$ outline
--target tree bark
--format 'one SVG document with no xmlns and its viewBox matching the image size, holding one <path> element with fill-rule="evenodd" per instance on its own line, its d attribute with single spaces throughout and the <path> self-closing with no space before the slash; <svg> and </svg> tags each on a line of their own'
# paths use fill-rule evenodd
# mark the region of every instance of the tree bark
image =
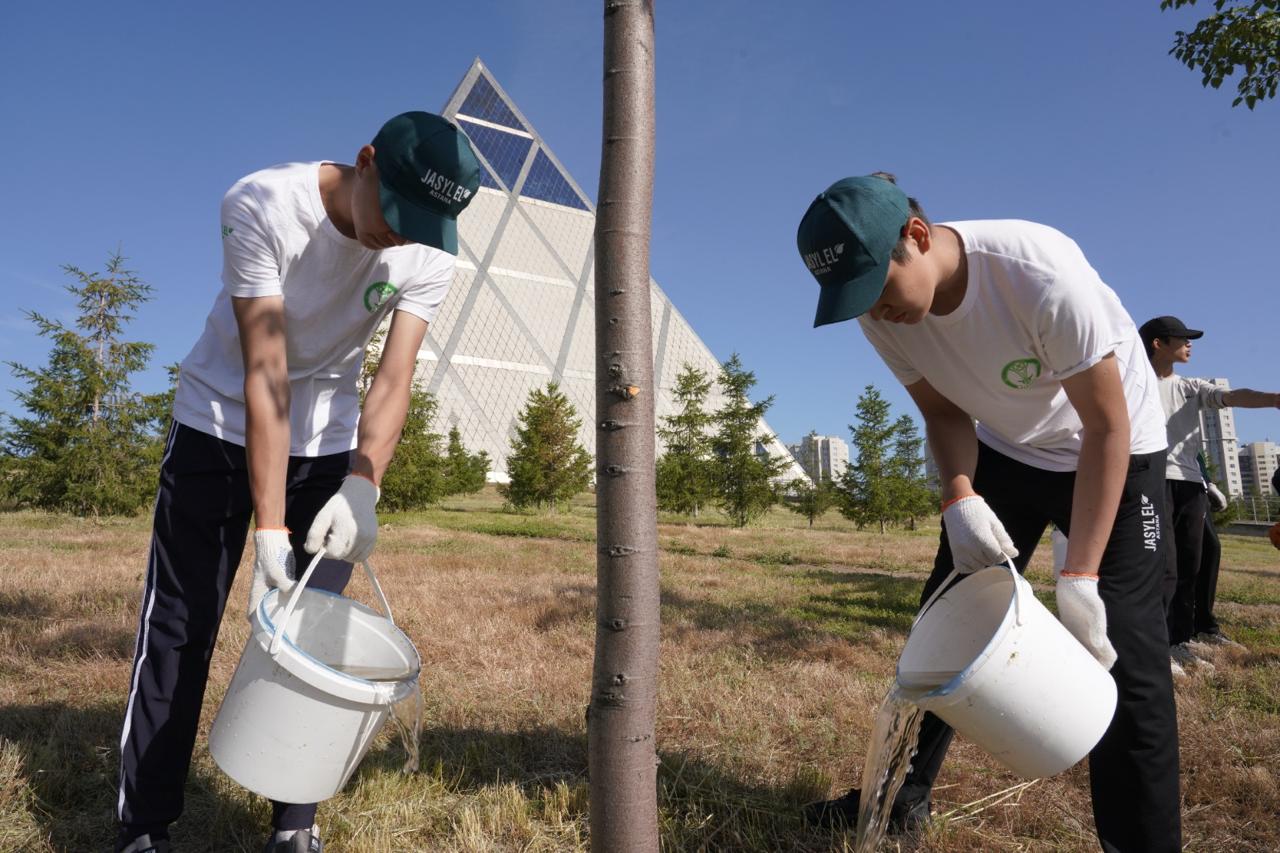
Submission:
<svg viewBox="0 0 1280 853">
<path fill-rule="evenodd" d="M 591 847 L 596 853 L 658 850 L 655 730 L 660 617 L 656 524 L 654 386 L 649 277 L 649 259 L 654 151 L 654 17 L 652 0 L 605 0 L 602 158 L 595 232 L 596 401 L 597 429 L 597 624 L 592 688 L 588 717 Z"/>
</svg>

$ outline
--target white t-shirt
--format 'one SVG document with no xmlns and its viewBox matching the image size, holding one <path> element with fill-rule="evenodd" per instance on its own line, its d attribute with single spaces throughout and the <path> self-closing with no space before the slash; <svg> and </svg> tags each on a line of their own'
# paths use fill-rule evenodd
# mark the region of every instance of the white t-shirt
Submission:
<svg viewBox="0 0 1280 853">
<path fill-rule="evenodd" d="M 1055 471 L 1075 471 L 1081 447 L 1081 422 L 1060 383 L 1114 353 L 1121 377 L 1131 426 L 1130 453 L 1156 452 L 1166 447 L 1164 421 L 1154 375 L 1135 327 L 1115 293 L 1104 284 L 1074 241 L 1049 226 L 1014 220 L 945 223 L 963 240 L 967 261 L 967 287 L 961 305 L 947 316 L 928 315 L 915 326 L 859 318 L 864 333 L 906 387 L 926 378 L 932 387 L 978 421 L 978 439 L 1006 456 L 1038 468 Z"/>
<path fill-rule="evenodd" d="M 1225 407 L 1225 389 L 1204 380 L 1172 374 L 1158 379 L 1162 407 L 1167 420 L 1166 426 L 1169 449 L 1166 467 L 1166 479 L 1205 483 L 1196 456 L 1203 449 L 1199 415 L 1201 408 L 1221 409 Z"/>
<path fill-rule="evenodd" d="M 318 456 L 354 449 L 359 412 L 357 384 L 367 343 L 385 316 L 393 309 L 410 313 L 430 323 L 446 295 L 454 273 L 454 256 L 416 243 L 375 252 L 342 235 L 327 217 L 319 191 L 319 162 L 278 165 L 249 175 L 232 186 L 222 201 L 223 285 L 198 341 L 182 363 L 173 414 L 180 423 L 239 445 L 245 444 L 244 366 L 231 298 L 283 295 L 287 340 L 287 362 L 291 393 L 291 456 Z"/>
</svg>

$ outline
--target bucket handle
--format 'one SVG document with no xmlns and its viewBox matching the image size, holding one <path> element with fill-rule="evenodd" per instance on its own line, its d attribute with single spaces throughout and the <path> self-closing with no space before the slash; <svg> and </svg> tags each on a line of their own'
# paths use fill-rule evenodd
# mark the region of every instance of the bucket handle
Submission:
<svg viewBox="0 0 1280 853">
<path fill-rule="evenodd" d="M 321 560 L 325 555 L 325 551 L 322 547 L 315 555 L 305 572 L 291 591 L 282 616 L 276 626 L 268 653 L 274 658 L 278 653 L 285 637 L 285 629 L 297 604 L 301 597 L 300 593 L 305 587 Z M 365 560 L 360 563 L 371 583 L 386 619 L 394 625 L 394 620 L 387 600 L 369 562 Z"/>
<path fill-rule="evenodd" d="M 1029 590 L 1029 585 L 1021 578 L 1011 560 L 1007 557 L 1002 566 L 1009 569 L 1014 581 L 1014 593 L 1015 623 L 1020 627 L 1023 623 L 1023 614 L 1022 597 L 1027 594 L 1022 587 L 1026 586 Z M 913 629 L 931 606 L 949 589 L 953 582 L 960 574 L 958 569 L 953 569 L 950 573 L 921 607 L 912 624 Z"/>
</svg>

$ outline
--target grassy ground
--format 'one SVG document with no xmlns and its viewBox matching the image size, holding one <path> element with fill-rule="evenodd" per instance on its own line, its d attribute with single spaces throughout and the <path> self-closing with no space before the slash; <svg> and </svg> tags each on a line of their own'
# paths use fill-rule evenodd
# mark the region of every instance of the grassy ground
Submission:
<svg viewBox="0 0 1280 853">
<path fill-rule="evenodd" d="M 852 837 L 805 828 L 796 815 L 801 804 L 857 784 L 871 721 L 891 678 L 936 542 L 936 524 L 915 532 L 861 533 L 832 513 L 810 531 L 800 517 L 779 510 L 758 526 L 734 531 L 720 519 L 662 519 L 663 661 L 659 717 L 660 805 L 665 850 L 844 851 Z M 320 806 L 322 831 L 332 851 L 554 851 L 587 849 L 584 717 L 593 649 L 594 515 L 587 502 L 555 516 L 503 513 L 498 497 L 486 492 L 420 514 L 387 516 L 374 561 L 398 618 L 423 655 L 426 710 L 420 774 L 403 776 L 401 747 L 384 733 L 345 792 Z M 148 539 L 148 519 L 93 521 L 23 513 L 0 515 L 0 850 L 101 850 L 111 837 L 119 736 Z M 1195 674 L 1177 687 L 1182 745 L 1185 841 L 1195 851 L 1280 850 L 1280 557 L 1264 540 L 1225 536 L 1218 616 L 1249 651 L 1218 653 L 1216 672 Z M 940 779 L 935 808 L 947 816 L 923 837 L 885 843 L 885 847 L 926 851 L 1095 850 L 1085 768 L 1025 787 L 970 745 L 957 740 Z M 212 762 L 200 737 L 174 842 L 183 851 L 260 850 L 268 804 L 226 779 Z M 203 724 L 208 727 L 245 641 L 246 570 L 236 585 L 213 664 Z M 1048 590 L 1048 547 L 1037 553 L 1029 577 Z M 368 593 L 358 578 L 352 594 Z"/>
</svg>

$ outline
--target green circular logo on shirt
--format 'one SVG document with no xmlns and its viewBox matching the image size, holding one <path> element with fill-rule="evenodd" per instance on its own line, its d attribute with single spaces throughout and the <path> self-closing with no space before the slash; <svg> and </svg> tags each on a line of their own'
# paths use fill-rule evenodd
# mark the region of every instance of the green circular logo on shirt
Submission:
<svg viewBox="0 0 1280 853">
<path fill-rule="evenodd" d="M 1038 359 L 1032 358 L 1015 359 L 1004 366 L 1001 376 L 1002 380 L 1007 386 L 1016 390 L 1021 390 L 1030 387 L 1041 374 L 1041 365 Z"/>
<path fill-rule="evenodd" d="M 364 293 L 363 299 L 364 305 L 370 313 L 375 311 L 390 299 L 397 292 L 397 288 L 389 282 L 383 281 L 371 284 Z"/>
</svg>

